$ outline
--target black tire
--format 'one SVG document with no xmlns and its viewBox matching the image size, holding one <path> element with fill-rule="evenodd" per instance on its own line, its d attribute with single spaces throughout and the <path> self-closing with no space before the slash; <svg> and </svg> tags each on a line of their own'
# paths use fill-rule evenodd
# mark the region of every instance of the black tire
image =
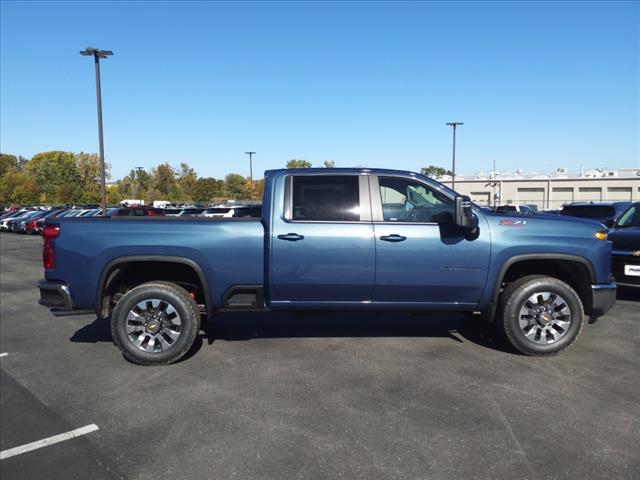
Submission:
<svg viewBox="0 0 640 480">
<path fill-rule="evenodd" d="M 133 363 L 141 365 L 166 365 L 176 362 L 188 352 L 200 330 L 200 315 L 196 303 L 185 289 L 173 283 L 161 281 L 153 281 L 138 286 L 130 290 L 118 301 L 111 318 L 111 330 L 113 339 L 125 358 Z M 141 346 L 136 346 L 127 332 L 127 328 L 132 328 L 127 318 L 132 310 L 140 303 L 150 299 L 159 300 L 171 307 L 180 321 L 179 332 L 177 337 L 169 346 L 165 345 L 172 335 L 161 334 L 162 330 L 158 330 L 156 334 L 148 332 L 143 325 L 139 327 L 143 329 L 139 336 L 147 335 Z M 148 351 L 158 344 L 163 349 L 158 351 Z M 152 336 L 154 343 L 150 346 Z M 175 336 L 176 331 L 171 330 Z M 163 335 L 162 339 L 157 335 Z M 131 335 L 136 336 L 136 332 Z"/>
<path fill-rule="evenodd" d="M 514 348 L 525 355 L 536 356 L 547 356 L 556 354 L 574 344 L 583 329 L 584 323 L 583 305 L 577 293 L 566 283 L 556 278 L 542 275 L 530 275 L 519 279 L 508 285 L 502 293 L 500 299 L 500 309 L 496 323 L 506 339 Z M 550 326 L 539 326 L 535 317 L 529 319 L 530 325 L 523 328 L 520 323 L 521 311 L 529 305 L 528 300 L 537 294 L 547 292 L 560 298 L 569 311 L 569 315 L 561 316 L 562 311 L 556 314 L 564 321 L 569 321 L 569 325 L 565 328 Z M 555 335 L 560 337 L 555 340 L 550 339 Z M 545 332 L 545 327 L 550 331 L 549 336 Z M 526 322 L 527 317 L 523 316 L 521 321 Z"/>
</svg>

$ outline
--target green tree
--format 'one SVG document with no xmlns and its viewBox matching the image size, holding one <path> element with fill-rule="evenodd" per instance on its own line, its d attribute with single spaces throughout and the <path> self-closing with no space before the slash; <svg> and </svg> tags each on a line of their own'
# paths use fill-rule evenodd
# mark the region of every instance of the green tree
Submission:
<svg viewBox="0 0 640 480">
<path fill-rule="evenodd" d="M 78 195 L 73 197 L 69 202 L 92 203 L 101 202 L 100 181 L 101 181 L 100 162 L 98 155 L 81 152 L 75 155 L 75 162 L 79 177 L 79 187 L 77 190 Z M 105 175 L 108 182 L 109 174 L 109 166 L 105 164 Z"/>
<path fill-rule="evenodd" d="M 323 162 L 323 168 L 335 168 L 335 163 L 336 162 L 327 160 Z"/>
<path fill-rule="evenodd" d="M 4 176 L 8 171 L 13 170 L 19 170 L 18 162 L 18 158 L 13 155 L 0 153 L 0 176 Z"/>
<path fill-rule="evenodd" d="M 241 175 L 232 173 L 225 176 L 225 186 L 226 196 L 232 199 L 244 199 L 248 198 L 248 192 L 246 183 L 246 179 Z"/>
<path fill-rule="evenodd" d="M 26 164 L 25 169 L 36 186 L 41 197 L 45 202 L 58 203 L 69 201 L 74 201 L 75 197 L 80 193 L 81 184 L 80 177 L 74 154 L 70 152 L 56 151 L 49 151 L 36 154 Z M 64 198 L 58 197 L 59 193 Z"/>
<path fill-rule="evenodd" d="M 167 163 L 163 163 L 152 169 L 151 176 L 151 185 L 157 198 L 152 199 L 170 199 L 171 193 L 176 193 L 176 174 L 173 168 Z"/>
<path fill-rule="evenodd" d="M 264 179 L 260 179 L 258 180 L 254 180 L 253 185 L 253 194 L 252 199 L 257 199 L 259 200 L 263 198 L 264 190 Z"/>
<path fill-rule="evenodd" d="M 188 164 L 184 162 L 180 164 L 180 169 L 178 173 L 178 178 L 177 183 L 178 189 L 181 193 L 182 197 L 182 200 L 189 201 L 195 200 L 193 197 L 193 193 L 196 187 L 197 181 L 198 180 L 197 175 L 194 169 L 189 166 Z"/>
<path fill-rule="evenodd" d="M 39 203 L 39 198 L 38 191 L 34 182 L 26 172 L 12 169 L 0 177 L 0 204 L 28 204 Z"/>
<path fill-rule="evenodd" d="M 311 168 L 312 166 L 311 162 L 305 160 L 299 159 L 291 159 L 293 160 L 289 160 L 286 164 L 286 168 L 290 169 L 294 169 Z"/>
<path fill-rule="evenodd" d="M 225 185 L 223 180 L 218 180 L 214 178 L 198 178 L 192 192 L 192 199 L 197 202 L 210 202 L 224 198 L 224 189 Z"/>
<path fill-rule="evenodd" d="M 441 177 L 445 175 L 452 175 L 453 173 L 449 170 L 445 169 L 445 168 L 433 165 L 430 165 L 421 169 L 422 174 L 430 177 L 435 178 Z"/>
</svg>

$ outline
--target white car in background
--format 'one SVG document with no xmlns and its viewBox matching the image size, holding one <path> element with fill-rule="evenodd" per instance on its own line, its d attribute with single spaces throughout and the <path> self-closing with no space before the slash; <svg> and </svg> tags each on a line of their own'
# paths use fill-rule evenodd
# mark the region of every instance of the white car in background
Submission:
<svg viewBox="0 0 640 480">
<path fill-rule="evenodd" d="M 260 217 L 262 213 L 262 205 L 233 205 L 235 206 L 217 207 L 211 207 L 204 210 L 201 215 L 208 218 L 230 218 L 253 217 Z"/>
<path fill-rule="evenodd" d="M 502 205 L 495 208 L 496 213 L 518 213 L 534 215 L 537 212 L 528 205 L 520 204 L 522 205 L 510 204 Z"/>
</svg>

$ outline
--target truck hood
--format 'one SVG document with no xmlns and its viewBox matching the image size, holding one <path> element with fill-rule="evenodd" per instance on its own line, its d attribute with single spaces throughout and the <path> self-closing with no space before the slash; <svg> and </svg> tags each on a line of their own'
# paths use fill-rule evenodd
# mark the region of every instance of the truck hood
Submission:
<svg viewBox="0 0 640 480">
<path fill-rule="evenodd" d="M 541 213 L 532 215 L 528 214 L 513 213 L 505 214 L 484 211 L 484 215 L 493 220 L 508 220 L 516 222 L 520 222 L 524 221 L 530 225 L 542 224 L 550 222 L 560 228 L 561 224 L 565 224 L 569 228 L 578 226 L 595 227 L 605 231 L 606 227 L 602 223 L 597 220 L 579 217 L 575 217 Z"/>
<path fill-rule="evenodd" d="M 608 238 L 613 244 L 613 249 L 628 250 L 640 250 L 640 227 L 626 227 L 628 228 L 623 228 L 611 230 L 608 234 Z"/>
</svg>

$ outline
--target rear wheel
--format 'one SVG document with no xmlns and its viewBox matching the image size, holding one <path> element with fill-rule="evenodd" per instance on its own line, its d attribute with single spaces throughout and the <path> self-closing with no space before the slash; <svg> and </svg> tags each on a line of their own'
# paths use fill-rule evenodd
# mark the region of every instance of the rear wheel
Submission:
<svg viewBox="0 0 640 480">
<path fill-rule="evenodd" d="M 179 286 L 168 282 L 149 282 L 134 288 L 124 294 L 115 307 L 111 320 L 111 328 L 114 341 L 128 361 L 143 365 L 169 364 L 177 361 L 184 356 L 191 347 L 200 329 L 200 317 L 197 305 L 186 290 Z"/>
<path fill-rule="evenodd" d="M 501 297 L 501 308 L 498 323 L 506 338 L 512 346 L 522 353 L 529 355 L 550 355 L 558 353 L 573 344 L 580 334 L 584 324 L 582 303 L 576 292 L 565 282 L 549 276 L 532 275 L 516 280 L 506 288 Z"/>
</svg>

